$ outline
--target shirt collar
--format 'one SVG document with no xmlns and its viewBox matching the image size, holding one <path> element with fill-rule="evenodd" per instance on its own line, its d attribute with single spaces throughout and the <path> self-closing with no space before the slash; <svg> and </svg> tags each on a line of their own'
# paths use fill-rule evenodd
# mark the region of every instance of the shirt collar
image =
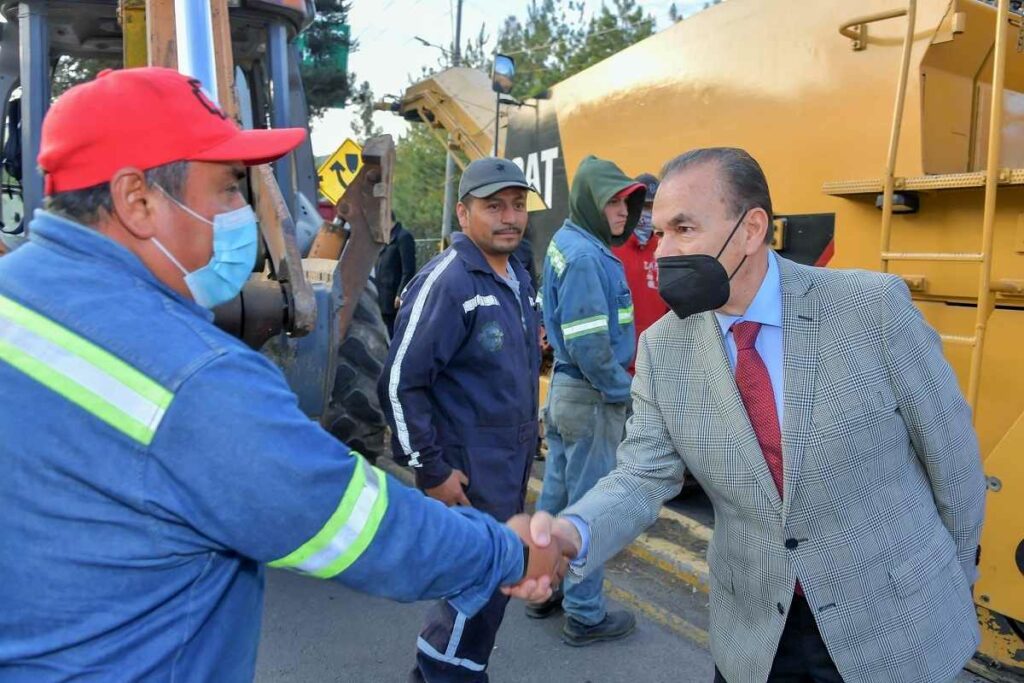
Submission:
<svg viewBox="0 0 1024 683">
<path fill-rule="evenodd" d="M 452 247 L 460 256 L 470 269 L 490 274 L 495 277 L 500 277 L 489 264 L 480 248 L 466 235 L 461 232 L 453 232 L 451 236 L 452 240 Z M 523 277 L 515 270 L 519 268 L 518 259 L 511 253 L 508 262 L 508 271 L 514 275 L 517 281 L 522 281 Z"/>
<path fill-rule="evenodd" d="M 715 315 L 722 331 L 723 336 L 727 335 L 730 328 L 735 322 L 740 321 L 758 322 L 765 326 L 782 327 L 782 303 L 781 282 L 777 258 L 774 252 L 769 252 L 768 266 L 766 274 L 757 293 L 745 313 L 739 316 L 716 312 Z"/>
</svg>

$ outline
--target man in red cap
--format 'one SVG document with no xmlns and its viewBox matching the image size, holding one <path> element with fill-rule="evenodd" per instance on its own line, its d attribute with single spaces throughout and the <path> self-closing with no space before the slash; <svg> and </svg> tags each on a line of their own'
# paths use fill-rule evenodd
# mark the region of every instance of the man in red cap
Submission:
<svg viewBox="0 0 1024 683">
<path fill-rule="evenodd" d="M 643 210 L 635 228 L 629 238 L 621 244 L 612 247 L 612 252 L 622 263 L 632 298 L 634 309 L 635 338 L 639 340 L 640 335 L 670 309 L 658 293 L 658 276 L 655 252 L 658 245 L 658 237 L 653 234 L 652 211 L 654 199 L 659 182 L 653 174 L 643 173 L 635 179 L 645 187 Z M 628 369 L 630 375 L 634 374 L 635 358 Z"/>
<path fill-rule="evenodd" d="M 40 165 L 46 175 L 47 201 L 31 224 L 31 242 L 0 261 L 0 521 L 0 669 L 5 680 L 130 680 L 235 681 L 253 678 L 265 563 L 344 583 L 360 590 L 401 600 L 446 597 L 467 615 L 481 609 L 499 585 L 521 598 L 548 597 L 552 576 L 537 571 L 522 582 L 528 552 L 512 530 L 469 508 L 451 510 L 394 481 L 304 417 L 277 367 L 213 325 L 210 308 L 237 295 L 253 267 L 259 237 L 255 217 L 241 191 L 248 165 L 274 160 L 294 148 L 306 135 L 303 129 L 242 131 L 224 115 L 196 81 L 164 68 L 112 71 L 70 90 L 54 104 L 43 126 Z M 546 566 L 538 549 L 530 567 Z"/>
</svg>

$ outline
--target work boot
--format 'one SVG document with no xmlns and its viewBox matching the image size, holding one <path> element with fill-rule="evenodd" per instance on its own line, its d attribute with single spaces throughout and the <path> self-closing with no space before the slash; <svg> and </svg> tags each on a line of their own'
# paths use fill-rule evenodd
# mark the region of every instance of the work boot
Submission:
<svg viewBox="0 0 1024 683">
<path fill-rule="evenodd" d="M 544 619 L 553 615 L 562 609 L 563 591 L 560 587 L 553 591 L 551 596 L 546 601 L 537 603 L 527 602 L 525 610 L 527 616 L 534 619 Z"/>
<path fill-rule="evenodd" d="M 602 622 L 591 626 L 586 625 L 569 616 L 562 632 L 562 641 L 573 647 L 581 647 L 599 642 L 615 640 L 625 637 L 634 631 L 636 623 L 635 618 L 628 610 L 609 611 Z"/>
</svg>

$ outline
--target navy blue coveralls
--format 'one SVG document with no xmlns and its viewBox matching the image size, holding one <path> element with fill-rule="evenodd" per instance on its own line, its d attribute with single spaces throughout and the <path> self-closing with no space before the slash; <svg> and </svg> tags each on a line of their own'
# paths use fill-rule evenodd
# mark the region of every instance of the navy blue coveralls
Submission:
<svg viewBox="0 0 1024 683">
<path fill-rule="evenodd" d="M 503 521 L 524 509 L 525 493 L 538 438 L 539 318 L 530 277 L 516 258 L 508 259 L 519 291 L 494 272 L 477 246 L 465 234 L 455 233 L 452 246 L 429 262 L 413 279 L 402 298 L 390 351 L 379 385 L 380 396 L 393 432 L 393 448 L 396 460 L 413 468 L 419 488 L 426 489 L 442 484 L 456 467 L 470 479 L 465 493 L 473 506 Z M 418 641 L 417 672 L 427 681 L 487 681 L 485 670 L 508 599 L 497 592 L 479 614 L 468 620 L 444 600 L 432 607 Z"/>
</svg>

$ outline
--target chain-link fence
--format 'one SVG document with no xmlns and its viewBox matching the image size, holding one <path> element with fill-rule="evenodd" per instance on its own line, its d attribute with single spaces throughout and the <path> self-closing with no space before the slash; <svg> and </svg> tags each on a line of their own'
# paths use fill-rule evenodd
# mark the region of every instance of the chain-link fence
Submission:
<svg viewBox="0 0 1024 683">
<path fill-rule="evenodd" d="M 441 251 L 441 239 L 432 238 L 430 239 L 416 239 L 416 265 L 417 271 L 424 266 L 427 262 Z"/>
</svg>

